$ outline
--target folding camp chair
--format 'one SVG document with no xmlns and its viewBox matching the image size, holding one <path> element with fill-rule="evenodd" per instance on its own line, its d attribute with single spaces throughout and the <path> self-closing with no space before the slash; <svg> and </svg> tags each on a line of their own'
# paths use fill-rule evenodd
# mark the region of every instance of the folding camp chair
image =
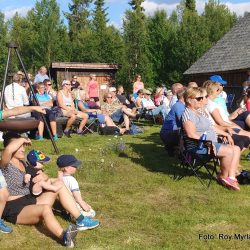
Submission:
<svg viewBox="0 0 250 250">
<path fill-rule="evenodd" d="M 214 174 L 217 173 L 218 158 L 216 156 L 214 152 L 213 146 L 211 141 L 206 140 L 202 141 L 193 139 L 183 136 L 182 139 L 183 141 L 182 146 L 180 149 L 180 167 L 184 174 L 180 175 L 174 174 L 174 180 L 178 180 L 182 179 L 185 175 L 189 174 L 195 175 L 201 183 L 204 186 L 208 188 L 210 185 L 213 178 L 214 180 Z M 207 154 L 200 154 L 193 152 L 196 150 L 188 150 L 192 147 L 193 149 L 198 148 L 199 142 L 203 142 L 203 147 L 207 149 Z M 204 181 L 204 177 L 209 179 L 208 182 Z"/>
<path fill-rule="evenodd" d="M 81 133 L 85 134 L 88 133 L 92 133 L 92 134 L 99 131 L 99 128 L 100 124 L 98 119 L 96 115 L 89 115 L 89 118 L 86 124 L 83 129 L 83 132 Z"/>
</svg>

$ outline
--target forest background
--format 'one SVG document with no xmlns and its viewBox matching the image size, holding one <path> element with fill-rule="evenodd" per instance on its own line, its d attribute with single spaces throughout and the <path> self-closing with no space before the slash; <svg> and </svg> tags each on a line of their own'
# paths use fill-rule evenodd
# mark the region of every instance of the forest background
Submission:
<svg viewBox="0 0 250 250">
<path fill-rule="evenodd" d="M 136 74 L 141 74 L 146 87 L 154 88 L 160 85 L 170 86 L 175 82 L 187 82 L 182 73 L 187 69 L 225 34 L 241 17 L 230 11 L 228 7 L 217 0 L 208 0 L 202 14 L 197 13 L 195 0 L 183 0 L 169 16 L 164 10 L 157 10 L 152 16 L 146 16 L 142 4 L 145 0 L 133 0 L 129 2 L 130 9 L 126 10 L 124 14 L 122 28 L 118 28 L 109 24 L 108 13 L 104 0 L 72 0 L 67 11 L 62 18 L 60 8 L 56 0 L 41 0 L 36 2 L 34 7 L 29 11 L 25 17 L 21 16 L 17 13 L 9 20 L 5 20 L 4 14 L 0 11 L 0 79 L 2 83 L 7 57 L 6 42 L 11 41 L 17 43 L 25 66 L 28 71 L 35 74 L 40 66 L 44 65 L 49 68 L 52 62 L 58 61 L 65 62 L 101 63 L 121 64 L 121 68 L 115 76 L 116 84 L 122 84 L 129 90 Z M 11 64 L 13 72 L 20 69 L 18 61 L 13 57 Z M 68 21 L 66 25 L 63 17 Z"/>
</svg>

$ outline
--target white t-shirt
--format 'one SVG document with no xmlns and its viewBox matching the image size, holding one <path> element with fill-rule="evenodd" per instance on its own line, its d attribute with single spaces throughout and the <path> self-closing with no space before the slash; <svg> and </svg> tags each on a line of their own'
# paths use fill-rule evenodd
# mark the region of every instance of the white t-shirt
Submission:
<svg viewBox="0 0 250 250">
<path fill-rule="evenodd" d="M 80 190 L 79 185 L 77 181 L 73 176 L 69 175 L 65 175 L 64 174 L 63 179 L 65 185 L 71 193 L 75 191 L 79 191 L 80 193 Z"/>
<path fill-rule="evenodd" d="M 212 113 L 216 108 L 219 112 L 219 113 L 224 121 L 230 123 L 232 122 L 230 121 L 228 116 L 225 112 L 222 106 L 210 100 L 209 99 L 206 107 L 206 108 L 211 115 Z"/>
<path fill-rule="evenodd" d="M 8 109 L 11 109 L 15 107 L 21 107 L 19 106 L 29 105 L 29 101 L 25 88 L 14 82 L 13 84 L 8 84 L 10 85 L 6 86 L 4 94 L 5 100 L 6 105 Z"/>
</svg>

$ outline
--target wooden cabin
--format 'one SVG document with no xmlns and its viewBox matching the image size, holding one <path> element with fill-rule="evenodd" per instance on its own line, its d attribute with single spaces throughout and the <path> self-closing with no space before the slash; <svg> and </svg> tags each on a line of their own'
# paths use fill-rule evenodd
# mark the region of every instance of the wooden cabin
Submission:
<svg viewBox="0 0 250 250">
<path fill-rule="evenodd" d="M 115 74 L 120 67 L 120 65 L 116 64 L 94 63 L 69 62 L 53 62 L 50 68 L 51 76 L 52 80 L 56 83 L 58 88 L 60 89 L 61 83 L 64 79 L 71 80 L 73 75 L 75 75 L 78 77 L 78 81 L 81 85 L 85 90 L 87 84 L 89 80 L 90 74 L 95 74 L 100 87 L 100 91 L 101 95 L 106 91 L 107 85 L 111 85 Z"/>
<path fill-rule="evenodd" d="M 185 77 L 190 81 L 196 81 L 200 85 L 212 75 L 221 75 L 223 79 L 228 82 L 227 88 L 232 90 L 233 89 L 237 90 L 242 88 L 242 83 L 247 80 L 248 76 L 248 72 L 250 75 L 250 41 L 249 37 L 250 31 L 250 13 L 247 13 L 244 17 L 240 18 L 233 28 L 227 33 L 211 48 L 197 61 L 187 70 L 184 73 Z"/>
</svg>

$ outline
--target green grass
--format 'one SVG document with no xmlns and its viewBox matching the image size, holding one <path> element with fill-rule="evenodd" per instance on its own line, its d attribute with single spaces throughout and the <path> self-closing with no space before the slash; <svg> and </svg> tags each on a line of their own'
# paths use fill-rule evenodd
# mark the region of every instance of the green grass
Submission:
<svg viewBox="0 0 250 250">
<path fill-rule="evenodd" d="M 75 136 L 71 139 L 65 138 L 60 139 L 57 144 L 61 153 L 73 154 L 84 162 L 84 166 L 78 171 L 76 177 L 80 183 L 82 194 L 97 212 L 97 217 L 101 222 L 101 226 L 94 230 L 79 232 L 76 241 L 76 249 L 240 249 L 248 249 L 250 240 L 218 240 L 219 234 L 250 234 L 249 223 L 250 200 L 248 186 L 241 186 L 241 192 L 234 192 L 224 188 L 213 181 L 209 189 L 205 189 L 195 177 L 186 177 L 179 181 L 173 181 L 173 173 L 178 169 L 177 160 L 168 158 L 159 138 L 159 126 L 147 126 L 144 133 L 136 136 L 127 136 L 119 137 L 109 136 L 89 135 L 81 137 Z M 25 226 L 15 225 L 13 234 L 8 235 L 0 234 L 0 249 L 64 249 L 54 239 L 50 237 L 48 232 L 42 225 L 36 226 Z M 57 158 L 49 140 L 42 142 L 34 142 L 32 147 L 40 150 L 51 156 L 52 160 L 46 166 L 46 170 L 51 176 L 55 176 L 57 170 L 55 164 Z M 218 239 L 211 240 L 199 240 L 199 234 L 209 234 Z M 66 228 L 69 223 L 58 217 L 61 224 Z M 243 160 L 242 163 L 246 169 L 249 162 Z"/>
</svg>

